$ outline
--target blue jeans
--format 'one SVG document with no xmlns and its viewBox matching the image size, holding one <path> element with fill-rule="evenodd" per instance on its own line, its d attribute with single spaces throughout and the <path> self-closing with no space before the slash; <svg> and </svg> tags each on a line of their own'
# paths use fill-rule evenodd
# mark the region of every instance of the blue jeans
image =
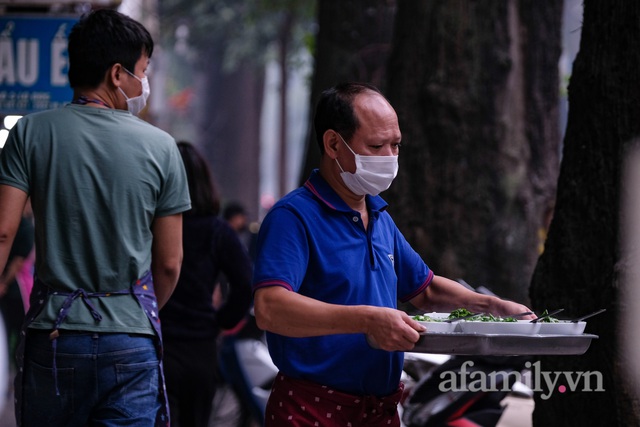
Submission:
<svg viewBox="0 0 640 427">
<path fill-rule="evenodd" d="M 22 410 L 24 427 L 60 426 L 69 427 L 99 426 L 108 427 L 131 426 L 152 427 L 161 404 L 159 396 L 159 363 L 152 337 L 123 334 L 69 333 L 62 332 L 57 341 L 56 367 L 58 388 L 61 395 L 57 395 L 53 369 L 53 349 L 47 331 L 30 330 L 27 335 L 25 355 Z"/>
</svg>

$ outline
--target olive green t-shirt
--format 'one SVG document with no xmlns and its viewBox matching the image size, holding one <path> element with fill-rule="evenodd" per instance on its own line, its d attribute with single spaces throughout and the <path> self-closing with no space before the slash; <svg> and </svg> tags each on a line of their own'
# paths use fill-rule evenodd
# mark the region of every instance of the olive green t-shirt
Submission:
<svg viewBox="0 0 640 427">
<path fill-rule="evenodd" d="M 28 115 L 19 120 L 12 130 L 0 155 L 0 183 L 18 188 L 29 194 L 34 212 L 36 240 L 36 276 L 53 290 L 68 294 L 81 287 L 88 292 L 109 292 L 128 289 L 132 283 L 150 269 L 152 239 L 151 226 L 154 218 L 180 213 L 190 209 L 189 193 L 183 164 L 175 141 L 170 135 L 125 111 L 70 104 L 62 108 Z M 131 333 L 152 333 L 152 328 L 142 308 L 131 294 L 90 299 L 104 319 L 95 321 L 80 297 L 73 304 L 61 329 Z M 31 328 L 48 329 L 52 327 L 65 296 L 51 295 L 41 313 L 32 324 Z"/>
</svg>

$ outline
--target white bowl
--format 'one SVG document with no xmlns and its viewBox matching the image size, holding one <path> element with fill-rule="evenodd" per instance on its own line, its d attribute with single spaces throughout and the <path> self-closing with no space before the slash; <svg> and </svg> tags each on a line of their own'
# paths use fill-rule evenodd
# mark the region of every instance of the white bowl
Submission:
<svg viewBox="0 0 640 427">
<path fill-rule="evenodd" d="M 428 316 L 435 321 L 424 321 L 416 320 L 421 324 L 425 326 L 427 330 L 425 331 L 428 333 L 449 333 L 458 331 L 458 322 L 444 322 L 449 318 L 449 313 L 441 313 L 434 312 L 430 313 L 425 313 L 424 316 Z"/>
<path fill-rule="evenodd" d="M 450 333 L 458 331 L 458 322 L 450 322 L 452 323 L 447 322 L 427 321 L 418 321 L 426 327 L 426 333 Z"/>
<path fill-rule="evenodd" d="M 541 323 L 532 323 L 528 320 L 519 320 L 516 322 L 494 322 L 472 321 L 458 321 L 461 332 L 466 333 L 492 334 L 513 335 L 533 335 L 538 333 L 541 327 Z"/>
<path fill-rule="evenodd" d="M 556 323 L 544 322 L 540 322 L 541 327 L 538 334 L 570 335 L 580 335 L 584 332 L 586 325 L 586 321 L 577 322 L 565 321 L 560 321 Z"/>
</svg>

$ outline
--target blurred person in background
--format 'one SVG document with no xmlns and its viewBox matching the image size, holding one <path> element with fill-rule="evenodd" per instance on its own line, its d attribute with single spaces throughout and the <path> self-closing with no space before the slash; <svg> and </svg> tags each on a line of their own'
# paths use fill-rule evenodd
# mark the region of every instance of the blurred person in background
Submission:
<svg viewBox="0 0 640 427">
<path fill-rule="evenodd" d="M 34 280 L 35 256 L 35 245 L 34 245 L 29 255 L 23 260 L 21 268 L 18 271 L 15 278 L 19 289 L 25 314 L 29 308 L 29 300 Z M 27 217 L 30 221 L 32 229 L 32 233 L 34 233 L 33 224 L 33 213 L 30 199 L 28 199 L 23 215 Z M 33 240 L 36 236 L 32 236 Z"/>
<path fill-rule="evenodd" d="M 173 427 L 207 427 L 217 384 L 217 339 L 221 329 L 230 329 L 237 325 L 246 315 L 251 303 L 251 262 L 245 248 L 232 228 L 218 216 L 220 204 L 210 169 L 205 159 L 193 145 L 181 140 L 178 146 L 186 171 L 192 205 L 192 209 L 184 214 L 183 239 L 184 256 L 182 268 L 176 289 L 160 314 L 164 341 L 164 362 L 171 413 L 171 423 Z M 219 308 L 213 308 L 213 293 L 220 273 L 224 274 L 228 282 L 228 290 Z"/>
<path fill-rule="evenodd" d="M 257 327 L 252 308 L 236 327 L 221 333 L 219 343 L 219 371 L 226 384 L 231 390 L 224 389 L 216 399 L 212 418 L 210 422 L 212 426 L 224 426 L 243 427 L 257 425 L 262 425 L 266 403 L 273 380 L 277 372 L 266 347 L 264 332 Z M 252 258 L 256 234 L 249 229 L 247 214 L 243 205 L 238 202 L 229 202 L 224 208 L 222 216 L 238 234 L 248 247 Z M 221 277 L 220 284 L 214 293 L 214 301 L 224 301 L 228 288 L 228 282 L 225 277 Z"/>
<path fill-rule="evenodd" d="M 227 204 L 223 210 L 223 217 L 238 234 L 241 240 L 248 250 L 252 261 L 255 259 L 255 247 L 259 226 L 259 222 L 250 222 L 247 211 L 241 203 L 234 201 Z"/>
<path fill-rule="evenodd" d="M 233 229 L 240 234 L 247 230 L 248 226 L 248 220 L 246 211 L 244 207 L 240 203 L 236 202 L 229 202 L 225 207 L 223 211 L 223 218 L 229 225 Z"/>
<path fill-rule="evenodd" d="M 27 202 L 7 260 L 6 266 L 0 277 L 0 310 L 3 316 L 7 338 L 9 355 L 13 356 L 17 347 L 21 328 L 25 317 L 25 313 L 22 293 L 20 288 L 19 279 L 24 268 L 30 266 L 29 262 L 34 248 L 34 229 L 29 200 Z"/>
<path fill-rule="evenodd" d="M 114 10 L 102 9 L 83 15 L 73 27 L 68 38 L 69 81 L 73 91 L 73 101 L 65 107 L 24 116 L 11 130 L 0 157 L 0 271 L 4 269 L 28 196 L 31 200 L 35 224 L 36 254 L 35 279 L 17 358 L 18 372 L 15 382 L 16 405 L 15 410 L 17 425 L 29 427 L 138 426 L 167 426 L 169 421 L 162 368 L 162 353 L 158 313 L 173 291 L 178 279 L 182 257 L 182 213 L 190 208 L 187 180 L 174 138 L 136 116 L 145 106 L 150 89 L 145 73 L 155 45 L 148 31 L 138 22 Z"/>
</svg>

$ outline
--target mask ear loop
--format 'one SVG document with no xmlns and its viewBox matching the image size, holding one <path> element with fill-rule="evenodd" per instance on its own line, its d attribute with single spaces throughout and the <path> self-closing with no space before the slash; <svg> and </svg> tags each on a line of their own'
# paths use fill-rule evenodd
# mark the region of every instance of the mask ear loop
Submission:
<svg viewBox="0 0 640 427">
<path fill-rule="evenodd" d="M 343 137 L 342 137 L 340 133 L 336 132 L 339 136 L 342 141 L 352 154 L 356 155 L 356 154 L 350 147 L 346 142 Z"/>
<path fill-rule="evenodd" d="M 349 146 L 339 132 L 335 132 L 340 138 L 345 145 L 354 156 L 354 157 L 358 155 L 349 147 Z M 339 167 L 342 173 L 345 173 L 344 169 L 343 169 L 338 161 L 337 157 L 335 160 Z"/>
<path fill-rule="evenodd" d="M 130 99 L 126 94 L 121 87 L 118 87 L 119 90 L 125 98 L 125 101 L 128 101 Z"/>
<path fill-rule="evenodd" d="M 133 73 L 123 66 L 122 69 L 128 74 L 132 77 L 139 81 L 141 83 L 143 91 L 144 93 L 144 84 L 142 79 L 137 76 Z M 126 94 L 121 87 L 117 87 L 124 96 L 127 101 L 131 98 L 126 95 Z"/>
<path fill-rule="evenodd" d="M 131 76 L 138 80 L 138 81 L 142 82 L 142 79 L 137 76 L 126 68 L 124 67 L 122 67 L 125 71 L 126 72 Z"/>
</svg>

